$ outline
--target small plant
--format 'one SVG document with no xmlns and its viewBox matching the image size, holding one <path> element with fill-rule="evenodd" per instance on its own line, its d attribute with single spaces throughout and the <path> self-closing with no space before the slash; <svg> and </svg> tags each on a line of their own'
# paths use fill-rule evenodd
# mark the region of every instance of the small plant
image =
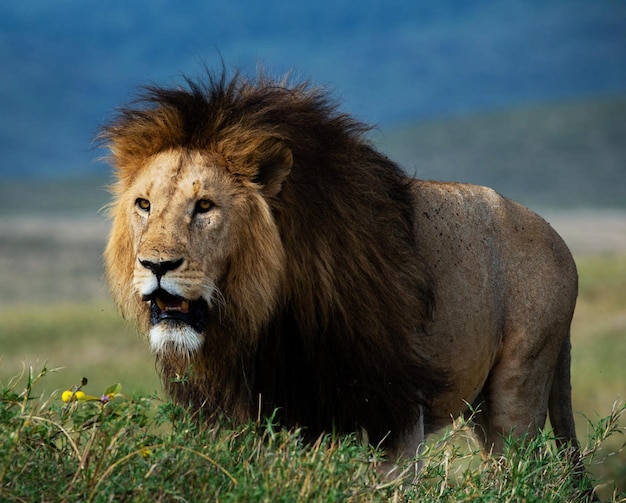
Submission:
<svg viewBox="0 0 626 503">
<path fill-rule="evenodd" d="M 544 502 L 585 501 L 589 495 L 584 492 L 586 481 L 579 488 L 565 457 L 555 451 L 553 440 L 547 432 L 525 442 L 507 438 L 505 456 L 482 458 L 468 422 L 459 419 L 452 428 L 426 445 L 420 459 L 423 466 L 415 484 L 406 483 L 413 467 L 408 465 L 395 481 L 378 475 L 375 469 L 382 452 L 360 444 L 356 436 L 340 437 L 324 435 L 311 445 L 304 442 L 299 432 L 282 429 L 271 418 L 235 427 L 224 418 L 208 428 L 199 415 L 157 397 L 123 396 L 119 383 L 109 387 L 100 394 L 88 395 L 86 378 L 59 395 L 35 396 L 33 387 L 51 371 L 44 367 L 38 374 L 28 369 L 24 390 L 17 389 L 22 377 L 0 386 L 0 502 L 41 501 L 52 502 L 157 501 L 365 501 L 476 502 L 507 501 Z M 593 432 L 584 453 L 587 463 L 602 462 L 600 447 L 606 438 L 623 433 L 620 421 L 626 407 L 615 405 L 610 415 L 593 423 Z M 625 501 L 626 494 L 607 491 L 612 501 Z"/>
<path fill-rule="evenodd" d="M 72 389 L 64 391 L 62 394 L 62 401 L 66 403 L 72 402 L 76 400 L 79 401 L 95 401 L 100 402 L 101 405 L 105 405 L 116 397 L 121 395 L 121 384 L 118 383 L 108 387 L 100 397 L 85 394 L 82 390 L 83 387 L 87 385 L 88 381 L 87 377 L 83 377 L 80 385 L 76 385 L 72 386 Z"/>
</svg>

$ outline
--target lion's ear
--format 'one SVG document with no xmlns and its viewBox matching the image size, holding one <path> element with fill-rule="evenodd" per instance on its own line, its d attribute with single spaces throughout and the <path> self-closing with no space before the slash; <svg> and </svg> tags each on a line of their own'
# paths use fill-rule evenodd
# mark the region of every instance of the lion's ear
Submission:
<svg viewBox="0 0 626 503">
<path fill-rule="evenodd" d="M 256 166 L 257 164 L 257 171 L 254 177 L 254 181 L 262 187 L 262 192 L 268 196 L 272 197 L 278 195 L 282 189 L 282 185 L 289 175 L 293 164 L 293 155 L 291 149 L 279 141 L 271 141 L 264 144 L 257 153 Z"/>
</svg>

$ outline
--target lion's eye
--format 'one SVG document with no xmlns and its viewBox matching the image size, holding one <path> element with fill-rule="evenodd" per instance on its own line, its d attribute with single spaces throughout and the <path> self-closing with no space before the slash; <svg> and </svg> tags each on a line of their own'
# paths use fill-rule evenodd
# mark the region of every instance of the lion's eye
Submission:
<svg viewBox="0 0 626 503">
<path fill-rule="evenodd" d="M 205 213 L 211 210 L 214 206 L 213 202 L 207 199 L 201 199 L 196 202 L 195 206 L 194 211 L 196 214 L 201 213 Z"/>
<path fill-rule="evenodd" d="M 137 198 L 135 202 L 136 205 L 141 211 L 148 212 L 150 211 L 150 203 L 151 202 L 146 199 L 141 198 Z"/>
</svg>

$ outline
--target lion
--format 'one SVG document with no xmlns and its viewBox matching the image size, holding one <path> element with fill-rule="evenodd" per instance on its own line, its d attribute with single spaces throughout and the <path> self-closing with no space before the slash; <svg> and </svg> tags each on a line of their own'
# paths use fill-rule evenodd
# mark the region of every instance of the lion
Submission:
<svg viewBox="0 0 626 503">
<path fill-rule="evenodd" d="M 222 416 L 239 423 L 272 413 L 285 427 L 299 427 L 311 440 L 326 432 L 363 432 L 371 444 L 384 446 L 391 460 L 413 459 L 427 436 L 473 409 L 477 433 L 486 451 L 502 453 L 504 435 L 535 435 L 546 423 L 547 413 L 560 446 L 568 446 L 576 468 L 581 466 L 571 403 L 570 374 L 570 327 L 577 296 L 577 269 L 568 247 L 547 222 L 531 211 L 486 187 L 410 179 L 399 166 L 375 149 L 365 136 L 371 128 L 342 112 L 326 90 L 306 83 L 291 84 L 266 77 L 225 76 L 225 72 L 198 80 L 186 79 L 183 88 L 147 87 L 134 103 L 121 109 L 101 133 L 116 174 L 110 211 L 112 227 L 104 255 L 107 281 L 117 306 L 148 338 L 165 389 L 174 401 L 202 412 L 206 422 Z"/>
</svg>

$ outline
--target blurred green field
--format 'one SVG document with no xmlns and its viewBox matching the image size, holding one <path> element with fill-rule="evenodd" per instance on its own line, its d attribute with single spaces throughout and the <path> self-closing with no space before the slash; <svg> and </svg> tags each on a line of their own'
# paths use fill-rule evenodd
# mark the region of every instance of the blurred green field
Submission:
<svg viewBox="0 0 626 503">
<path fill-rule="evenodd" d="M 146 344 L 131 325 L 122 319 L 113 305 L 105 300 L 88 302 L 20 304 L 0 306 L 0 379 L 3 383 L 29 365 L 37 367 L 44 363 L 50 368 L 64 367 L 64 369 L 46 379 L 47 391 L 67 387 L 84 376 L 90 378 L 90 387 L 104 387 L 114 381 L 122 381 L 125 391 L 136 390 L 146 393 L 159 389 L 152 358 Z M 580 292 L 573 327 L 573 365 L 572 376 L 575 409 L 587 415 L 606 414 L 613 400 L 626 397 L 626 255 L 600 255 L 579 258 Z"/>
<path fill-rule="evenodd" d="M 626 401 L 626 255 L 603 255 L 584 257 L 577 260 L 579 271 L 579 297 L 572 330 L 572 376 L 573 404 L 579 439 L 584 444 L 589 435 L 587 418 L 593 421 L 608 414 L 612 403 Z M 622 493 L 626 492 L 626 452 L 623 434 L 609 439 L 604 447 L 605 453 L 614 452 L 618 454 L 608 456 L 592 469 L 595 476 L 608 480 L 614 480 Z M 621 426 L 626 428 L 626 422 L 622 421 Z"/>
<path fill-rule="evenodd" d="M 114 306 L 110 302 L 83 304 L 75 303 L 45 304 L 33 306 L 19 305 L 0 308 L 0 337 L 2 352 L 0 363 L 0 381 L 4 382 L 31 366 L 37 369 L 45 364 L 48 369 L 61 368 L 44 381 L 45 388 L 42 393 L 68 389 L 86 376 L 89 380 L 89 389 L 96 393 L 117 382 L 121 382 L 126 393 L 134 392 L 151 393 L 160 389 L 152 358 L 148 349 L 132 327 L 120 318 Z"/>
</svg>

